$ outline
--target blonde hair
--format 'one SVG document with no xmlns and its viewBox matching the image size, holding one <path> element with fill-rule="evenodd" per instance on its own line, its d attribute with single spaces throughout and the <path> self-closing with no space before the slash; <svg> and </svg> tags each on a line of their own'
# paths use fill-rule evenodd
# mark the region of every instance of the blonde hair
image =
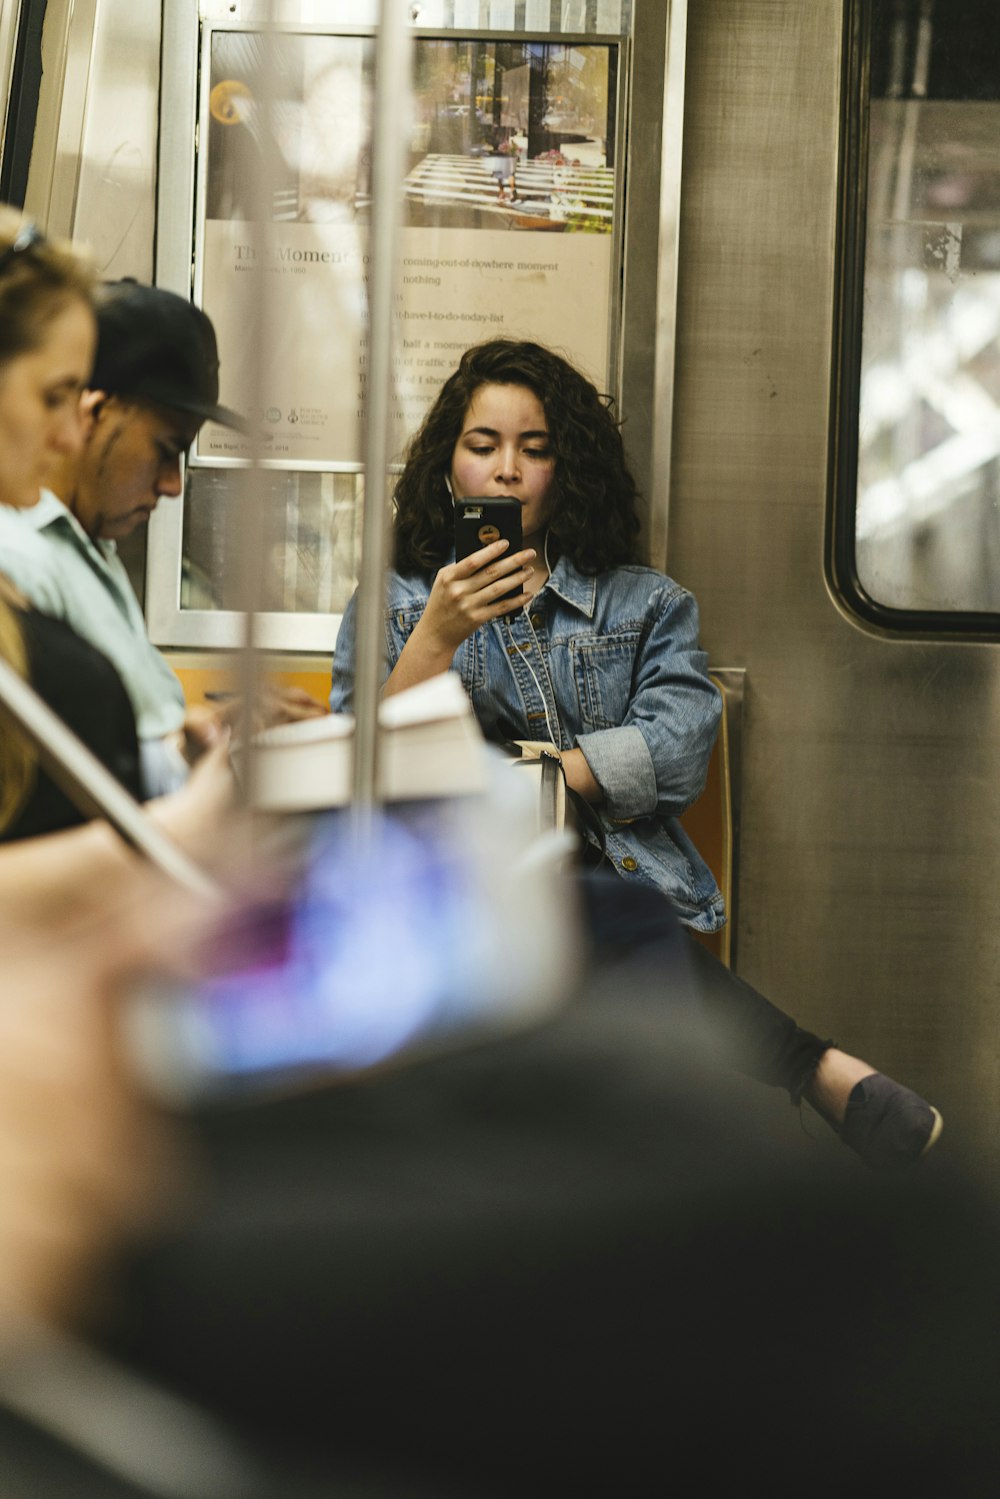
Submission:
<svg viewBox="0 0 1000 1499">
<path fill-rule="evenodd" d="M 4 716 L 0 714 L 0 833 L 8 826 L 23 803 L 33 784 L 35 771 L 35 757 L 33 749 L 20 732 Z M 23 639 L 14 604 L 15 595 L 0 577 L 0 657 L 22 677 L 27 676 L 27 658 Z"/>
<path fill-rule="evenodd" d="M 38 347 L 47 325 L 75 299 L 92 308 L 96 279 L 90 264 L 66 243 L 39 238 L 7 259 L 0 273 L 0 367 L 9 360 Z M 19 211 L 0 204 L 0 262 L 13 247 L 18 237 L 30 224 Z"/>
<path fill-rule="evenodd" d="M 38 237 L 29 240 L 10 255 L 16 241 L 30 225 L 20 212 L 0 204 L 0 371 L 6 363 L 39 347 L 48 324 L 76 299 L 92 308 L 95 276 L 89 264 L 66 244 Z M 35 770 L 35 753 L 22 734 L 0 715 L 0 832 L 10 824 L 31 788 Z M 27 655 L 17 613 L 18 595 L 0 578 L 0 657 L 23 678 L 28 672 Z"/>
</svg>

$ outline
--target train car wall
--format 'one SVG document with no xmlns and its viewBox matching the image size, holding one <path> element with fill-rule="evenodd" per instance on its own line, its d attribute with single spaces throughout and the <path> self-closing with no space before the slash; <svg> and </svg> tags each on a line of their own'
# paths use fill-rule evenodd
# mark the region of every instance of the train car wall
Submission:
<svg viewBox="0 0 1000 1499">
<path fill-rule="evenodd" d="M 669 570 L 697 594 L 710 659 L 746 667 L 739 943 L 741 973 L 809 1027 L 820 1029 L 934 1100 L 946 1114 L 950 1149 L 967 1147 L 989 1171 L 1000 1158 L 1000 1053 L 995 999 L 1000 955 L 995 907 L 1000 871 L 1000 657 L 996 645 L 878 639 L 848 618 L 826 587 L 824 566 L 836 253 L 839 110 L 844 14 L 839 0 L 706 0 L 690 8 Z"/>
</svg>

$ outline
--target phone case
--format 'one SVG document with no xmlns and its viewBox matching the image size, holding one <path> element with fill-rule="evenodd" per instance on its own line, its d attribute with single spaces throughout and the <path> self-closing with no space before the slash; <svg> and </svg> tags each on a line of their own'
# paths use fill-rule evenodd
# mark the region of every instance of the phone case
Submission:
<svg viewBox="0 0 1000 1499">
<path fill-rule="evenodd" d="M 482 497 L 461 499 L 455 503 L 455 541 L 456 559 L 460 560 L 494 541 L 504 538 L 511 543 L 505 556 L 522 549 L 521 506 L 516 499 L 504 497 Z M 518 597 L 522 588 L 517 587 L 502 597 L 509 598 Z"/>
<path fill-rule="evenodd" d="M 485 497 L 460 499 L 455 506 L 455 530 L 456 558 L 460 559 L 496 540 L 504 538 L 510 542 L 510 552 L 519 550 L 522 544 L 521 507 L 516 499 L 504 497 Z"/>
</svg>

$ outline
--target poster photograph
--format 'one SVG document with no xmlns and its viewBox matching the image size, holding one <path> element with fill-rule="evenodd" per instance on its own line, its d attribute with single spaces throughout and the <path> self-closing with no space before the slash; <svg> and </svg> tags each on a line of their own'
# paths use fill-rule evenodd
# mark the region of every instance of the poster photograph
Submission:
<svg viewBox="0 0 1000 1499">
<path fill-rule="evenodd" d="M 414 122 L 404 189 L 397 301 L 398 331 L 394 394 L 400 452 L 465 348 L 494 336 L 526 337 L 558 348 L 602 386 L 607 380 L 616 165 L 617 49 L 614 45 L 422 38 L 416 41 Z M 196 294 L 219 334 L 223 402 L 244 413 L 263 438 L 266 456 L 287 467 L 359 468 L 367 372 L 367 264 L 371 193 L 372 44 L 368 37 L 285 33 L 263 39 L 255 33 L 221 30 L 209 33 L 202 129 L 202 226 L 196 250 Z M 225 464 L 250 457 L 250 440 L 209 423 L 200 435 L 194 461 Z M 261 297 L 267 297 L 268 364 L 261 375 L 256 358 Z M 270 131 L 258 103 L 263 66 L 268 66 Z M 269 202 L 259 201 L 264 180 L 270 183 Z"/>
</svg>

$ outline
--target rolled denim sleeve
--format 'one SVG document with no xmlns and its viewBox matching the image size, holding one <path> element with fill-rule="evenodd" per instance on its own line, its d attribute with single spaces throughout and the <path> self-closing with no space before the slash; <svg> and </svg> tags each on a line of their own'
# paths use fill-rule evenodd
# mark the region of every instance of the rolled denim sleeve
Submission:
<svg viewBox="0 0 1000 1499">
<path fill-rule="evenodd" d="M 605 814 L 613 821 L 629 821 L 656 813 L 667 816 L 679 814 L 695 800 L 704 787 L 709 761 L 722 713 L 721 696 L 707 673 L 707 654 L 698 646 L 698 610 L 693 596 L 667 581 L 635 658 L 629 703 L 622 726 L 578 734 L 576 741 L 605 795 Z"/>
<path fill-rule="evenodd" d="M 348 713 L 353 711 L 353 698 L 355 671 L 357 590 L 347 604 L 338 632 L 332 666 L 332 681 L 329 704 L 332 713 Z"/>
<path fill-rule="evenodd" d="M 387 679 L 398 660 L 405 642 L 426 605 L 427 593 L 418 583 L 403 579 L 391 569 L 387 579 L 387 598 L 385 616 L 385 649 L 386 655 L 383 682 Z M 332 665 L 329 705 L 332 712 L 353 712 L 357 634 L 357 607 L 358 593 L 356 589 L 345 610 L 338 633 Z"/>
</svg>

